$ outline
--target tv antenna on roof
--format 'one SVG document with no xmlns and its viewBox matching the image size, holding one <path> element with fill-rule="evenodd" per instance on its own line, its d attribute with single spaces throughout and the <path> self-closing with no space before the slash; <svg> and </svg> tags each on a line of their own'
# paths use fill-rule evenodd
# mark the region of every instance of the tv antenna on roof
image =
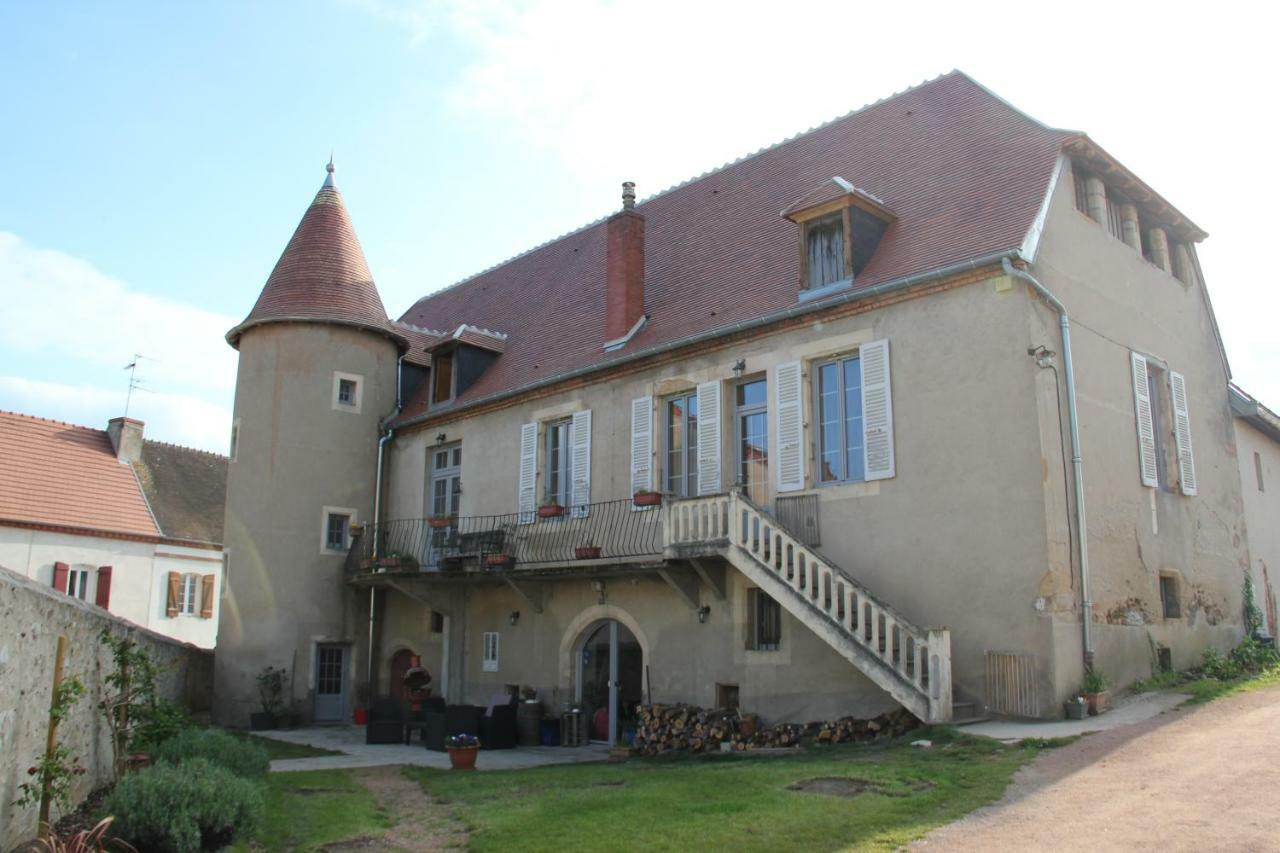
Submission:
<svg viewBox="0 0 1280 853">
<path fill-rule="evenodd" d="M 126 397 L 126 404 L 124 410 L 124 417 L 128 416 L 129 408 L 131 401 L 131 397 L 134 390 L 148 391 L 148 389 L 141 387 L 144 380 L 137 378 L 135 374 L 141 360 L 155 360 L 141 354 L 135 353 L 132 362 L 122 368 L 129 371 L 128 391 Z"/>
</svg>

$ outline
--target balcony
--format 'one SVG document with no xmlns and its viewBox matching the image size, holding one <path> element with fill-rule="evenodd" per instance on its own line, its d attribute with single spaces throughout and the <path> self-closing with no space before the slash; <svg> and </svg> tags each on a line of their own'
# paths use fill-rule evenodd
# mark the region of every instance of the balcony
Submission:
<svg viewBox="0 0 1280 853">
<path fill-rule="evenodd" d="M 542 517 L 537 513 L 455 517 L 450 519 L 400 519 L 367 526 L 354 540 L 345 565 L 349 574 L 421 573 L 466 574 L 498 572 L 543 573 L 575 567 L 659 564 L 663 559 L 665 507 L 638 508 L 628 499 L 565 508 L 559 517 Z"/>
</svg>

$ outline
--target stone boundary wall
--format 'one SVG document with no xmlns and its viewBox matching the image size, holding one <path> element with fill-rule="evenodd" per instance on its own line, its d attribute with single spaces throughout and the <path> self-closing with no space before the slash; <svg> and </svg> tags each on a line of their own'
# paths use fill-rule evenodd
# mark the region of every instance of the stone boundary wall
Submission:
<svg viewBox="0 0 1280 853">
<path fill-rule="evenodd" d="M 29 780 L 27 769 L 39 759 L 45 747 L 57 637 L 64 634 L 69 641 L 64 676 L 79 676 L 88 689 L 59 727 L 59 737 L 88 772 L 75 781 L 72 802 L 77 803 L 112 779 L 112 758 L 109 728 L 96 706 L 106 693 L 103 678 L 112 671 L 110 652 L 99 640 L 102 630 L 131 635 L 163 669 L 159 694 L 196 712 L 207 711 L 212 699 L 213 653 L 145 629 L 93 605 L 56 591 L 0 566 L 0 851 L 4 851 L 35 835 L 38 807 L 20 808 L 14 805 L 19 785 Z M 56 803 L 52 812 L 55 821 L 59 815 Z"/>
</svg>

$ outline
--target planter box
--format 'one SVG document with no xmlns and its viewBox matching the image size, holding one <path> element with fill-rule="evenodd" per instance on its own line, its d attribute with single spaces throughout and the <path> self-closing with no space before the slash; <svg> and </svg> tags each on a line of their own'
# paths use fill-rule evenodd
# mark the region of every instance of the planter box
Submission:
<svg viewBox="0 0 1280 853">
<path fill-rule="evenodd" d="M 457 770 L 474 770 L 477 756 L 479 751 L 479 745 L 470 747 L 449 747 L 447 751 L 449 755 L 452 769 Z"/>
<path fill-rule="evenodd" d="M 574 549 L 575 558 L 580 560 L 597 559 L 601 557 L 601 547 L 597 546 L 579 546 Z"/>
<path fill-rule="evenodd" d="M 395 569 L 399 570 L 412 571 L 418 569 L 418 562 L 415 558 L 407 556 L 391 556 L 379 558 L 377 562 L 378 567 L 384 569 Z"/>
<path fill-rule="evenodd" d="M 1109 690 L 1097 693 L 1088 693 L 1083 694 L 1088 706 L 1088 712 L 1090 716 L 1096 716 L 1109 710 L 1110 704 L 1110 695 Z"/>
<path fill-rule="evenodd" d="M 638 507 L 660 506 L 662 501 L 662 494 L 658 492 L 637 492 L 633 497 L 633 504 Z"/>
<path fill-rule="evenodd" d="M 433 517 L 427 519 L 428 526 L 433 529 L 444 529 L 453 526 L 455 519 L 451 517 Z"/>
<path fill-rule="evenodd" d="M 275 718 L 274 714 L 265 712 L 257 712 L 250 715 L 250 729 L 255 731 L 266 730 L 271 730 L 275 728 Z"/>
<path fill-rule="evenodd" d="M 488 568 L 497 569 L 509 568 L 513 565 L 514 561 L 511 555 L 503 554 L 489 554 L 485 556 L 485 564 Z"/>
<path fill-rule="evenodd" d="M 564 507 L 558 504 L 542 505 L 538 509 L 538 516 L 545 519 L 561 517 L 564 513 Z"/>
</svg>

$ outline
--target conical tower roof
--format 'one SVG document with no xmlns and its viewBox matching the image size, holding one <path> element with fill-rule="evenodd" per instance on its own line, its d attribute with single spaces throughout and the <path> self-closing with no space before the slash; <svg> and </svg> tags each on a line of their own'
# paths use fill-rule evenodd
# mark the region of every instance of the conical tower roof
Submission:
<svg viewBox="0 0 1280 853">
<path fill-rule="evenodd" d="M 245 320 L 227 333 L 227 340 L 234 347 L 238 347 L 239 338 L 248 328 L 272 322 L 323 322 L 361 327 L 387 335 L 403 347 L 404 338 L 393 331 L 342 198 L 334 183 L 332 160 L 327 167 L 327 176 L 269 277 L 255 305 Z"/>
</svg>

